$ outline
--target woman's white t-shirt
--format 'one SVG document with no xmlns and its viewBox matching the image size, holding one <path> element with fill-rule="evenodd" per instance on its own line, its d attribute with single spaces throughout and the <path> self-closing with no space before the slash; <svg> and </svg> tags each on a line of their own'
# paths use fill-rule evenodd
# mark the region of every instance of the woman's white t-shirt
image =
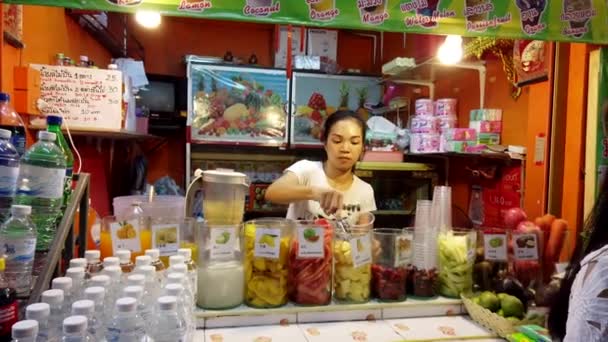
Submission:
<svg viewBox="0 0 608 342">
<path fill-rule="evenodd" d="M 346 207 L 354 208 L 351 213 L 376 211 L 376 207 L 373 188 L 367 183 L 363 181 L 353 174 L 354 179 L 349 189 L 345 191 L 340 191 L 343 195 L 343 202 Z M 330 189 L 331 187 L 328 182 L 321 162 L 301 160 L 287 168 L 285 172 L 292 172 L 297 176 L 299 185 L 311 186 Z M 307 219 L 317 215 L 320 207 L 318 202 L 314 201 L 304 200 L 290 203 L 287 214 L 287 218 L 296 220 L 301 219 Z"/>
</svg>

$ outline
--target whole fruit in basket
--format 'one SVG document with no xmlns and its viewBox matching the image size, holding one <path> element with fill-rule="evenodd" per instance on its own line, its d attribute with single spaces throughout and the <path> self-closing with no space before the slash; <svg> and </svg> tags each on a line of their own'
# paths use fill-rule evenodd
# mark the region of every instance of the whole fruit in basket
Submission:
<svg viewBox="0 0 608 342">
<path fill-rule="evenodd" d="M 495 293 L 489 291 L 485 291 L 478 297 L 479 299 L 479 305 L 493 312 L 495 312 L 501 308 L 501 301 Z"/>
<path fill-rule="evenodd" d="M 501 309 L 506 317 L 512 317 L 523 318 L 525 313 L 524 305 L 517 297 L 506 295 L 501 299 L 500 304 Z"/>
</svg>

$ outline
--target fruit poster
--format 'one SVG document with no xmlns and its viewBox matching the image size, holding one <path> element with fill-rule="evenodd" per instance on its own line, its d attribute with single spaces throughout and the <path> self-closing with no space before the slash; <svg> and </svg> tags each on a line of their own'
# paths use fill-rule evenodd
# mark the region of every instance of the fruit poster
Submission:
<svg viewBox="0 0 608 342">
<path fill-rule="evenodd" d="M 191 127 L 191 141 L 197 143 L 220 143 L 254 145 L 271 146 L 285 146 L 287 142 L 287 114 L 285 110 L 288 99 L 289 81 L 286 77 L 285 71 L 277 70 L 219 66 L 193 63 L 189 65 L 188 77 L 191 97 L 189 101 L 189 118 L 188 123 Z"/>
<path fill-rule="evenodd" d="M 292 122 L 291 141 L 295 146 L 321 146 L 320 140 L 323 122 L 327 117 L 340 110 L 350 110 L 358 112 L 365 119 L 370 115 L 365 106 L 366 104 L 377 105 L 380 101 L 382 90 L 377 78 L 371 77 L 323 75 L 311 73 L 295 72 L 293 76 L 292 97 L 294 112 L 291 117 Z"/>
<path fill-rule="evenodd" d="M 600 52 L 600 60 L 599 64 L 600 68 L 598 90 L 598 126 L 597 137 L 598 141 L 597 146 L 596 159 L 598 168 L 597 173 L 596 187 L 595 192 L 598 192 L 603 182 L 607 179 L 608 171 L 608 49 L 604 48 Z"/>
<path fill-rule="evenodd" d="M 14 4 L 51 5 L 79 9 L 135 13 L 140 10 L 154 10 L 168 16 L 180 16 L 225 20 L 236 20 L 300 26 L 433 34 L 453 34 L 499 38 L 580 42 L 608 44 L 608 4 L 606 0 L 564 0 L 560 1 L 538 0 L 515 0 L 511 1 L 485 0 L 86 0 L 4 0 L 5 3 Z"/>
</svg>

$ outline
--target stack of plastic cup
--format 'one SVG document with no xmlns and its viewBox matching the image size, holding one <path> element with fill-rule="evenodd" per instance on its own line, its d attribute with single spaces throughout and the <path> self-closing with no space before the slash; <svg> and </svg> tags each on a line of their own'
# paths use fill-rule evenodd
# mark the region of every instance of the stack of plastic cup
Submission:
<svg viewBox="0 0 608 342">
<path fill-rule="evenodd" d="M 417 202 L 415 222 L 414 233 L 414 266 L 419 269 L 426 269 L 430 266 L 428 260 L 427 246 L 429 246 L 428 242 L 432 240 L 433 233 L 431 219 L 432 201 L 428 200 L 418 200 Z"/>
<path fill-rule="evenodd" d="M 437 266 L 437 234 L 449 231 L 452 227 L 452 202 L 451 198 L 452 194 L 451 187 L 447 186 L 436 186 L 434 190 L 431 214 L 433 231 L 433 240 L 428 242 L 433 246 L 429 248 L 429 257 L 433 265 Z"/>
</svg>

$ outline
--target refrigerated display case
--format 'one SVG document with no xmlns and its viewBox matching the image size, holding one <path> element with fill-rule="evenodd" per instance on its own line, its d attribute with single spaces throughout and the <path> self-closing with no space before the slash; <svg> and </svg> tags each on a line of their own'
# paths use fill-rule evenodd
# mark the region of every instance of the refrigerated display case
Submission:
<svg viewBox="0 0 608 342">
<path fill-rule="evenodd" d="M 364 107 L 366 103 L 377 105 L 380 101 L 382 88 L 377 77 L 335 75 L 301 72 L 294 72 L 291 90 L 290 143 L 291 147 L 322 147 L 320 140 L 323 122 L 327 117 L 340 110 L 350 110 L 358 112 L 365 119 L 369 118 L 369 111 Z"/>
<path fill-rule="evenodd" d="M 192 143 L 231 145 L 272 146 L 287 146 L 287 114 L 285 109 L 289 99 L 288 91 L 290 82 L 284 70 L 255 68 L 208 64 L 200 62 L 194 57 L 187 59 L 188 91 L 188 122 Z"/>
</svg>

